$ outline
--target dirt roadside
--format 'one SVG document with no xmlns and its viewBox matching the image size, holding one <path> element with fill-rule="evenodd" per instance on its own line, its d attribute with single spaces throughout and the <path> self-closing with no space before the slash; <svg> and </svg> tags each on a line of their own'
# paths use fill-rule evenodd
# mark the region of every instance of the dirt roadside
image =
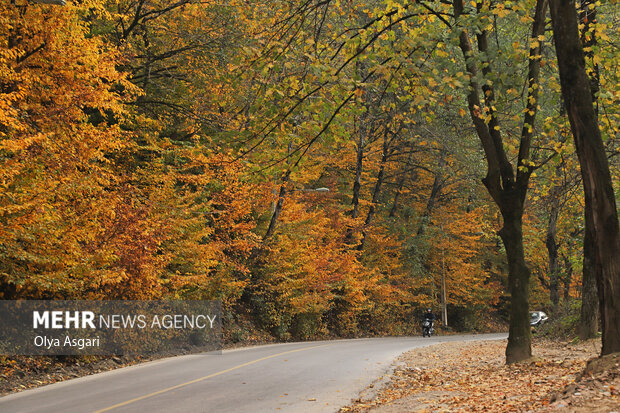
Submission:
<svg viewBox="0 0 620 413">
<path fill-rule="evenodd" d="M 400 357 L 399 364 L 388 378 L 387 383 L 370 399 L 360 399 L 339 412 L 372 413 L 441 412 L 544 412 L 579 413 L 594 412 L 601 413 L 620 412 L 620 353 L 596 360 L 600 350 L 600 339 L 576 344 L 536 339 L 533 346 L 534 359 L 508 366 L 504 362 L 505 341 L 461 343 L 445 343 L 411 351 Z M 580 376 L 590 359 L 596 359 L 589 365 L 587 374 Z"/>
</svg>

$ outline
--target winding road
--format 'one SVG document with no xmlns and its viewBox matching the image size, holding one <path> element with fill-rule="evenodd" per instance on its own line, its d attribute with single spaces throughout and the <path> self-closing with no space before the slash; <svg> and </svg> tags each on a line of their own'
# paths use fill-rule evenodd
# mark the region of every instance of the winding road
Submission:
<svg viewBox="0 0 620 413">
<path fill-rule="evenodd" d="M 271 412 L 334 412 L 354 399 L 367 387 L 390 369 L 396 357 L 411 349 L 443 342 L 505 339 L 507 334 L 440 336 L 430 338 L 412 337 L 375 338 L 278 344 L 223 351 L 221 355 L 191 355 L 168 358 L 45 386 L 0 398 L 0 412 L 11 413 L 41 412 L 47 413 L 102 412 L 192 412 L 242 413 Z"/>
</svg>

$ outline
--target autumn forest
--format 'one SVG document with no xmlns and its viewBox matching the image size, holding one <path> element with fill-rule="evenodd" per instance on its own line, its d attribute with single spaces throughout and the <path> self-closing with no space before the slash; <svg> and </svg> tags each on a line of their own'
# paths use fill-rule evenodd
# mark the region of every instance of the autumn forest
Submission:
<svg viewBox="0 0 620 413">
<path fill-rule="evenodd" d="M 542 310 L 552 314 L 565 305 L 580 306 L 579 335 L 592 338 L 602 327 L 603 352 L 620 351 L 620 238 L 616 205 L 620 194 L 619 97 L 619 16 L 615 1 L 576 0 L 451 1 L 367 0 L 86 0 L 44 1 L 6 0 L 0 6 L 0 298 L 4 299 L 187 299 L 222 300 L 227 338 L 235 342 L 260 333 L 277 340 L 418 334 L 421 313 L 428 307 L 440 315 L 445 301 L 448 330 L 487 331 L 503 323 L 511 329 L 506 360 L 515 362 L 531 355 L 529 310 Z"/>
</svg>

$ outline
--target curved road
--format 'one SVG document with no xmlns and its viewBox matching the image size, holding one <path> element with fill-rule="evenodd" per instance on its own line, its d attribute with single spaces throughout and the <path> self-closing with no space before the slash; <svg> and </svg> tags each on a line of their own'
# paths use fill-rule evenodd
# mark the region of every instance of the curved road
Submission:
<svg viewBox="0 0 620 413">
<path fill-rule="evenodd" d="M 192 412 L 242 413 L 247 412 L 334 412 L 354 399 L 368 386 L 388 370 L 397 356 L 411 349 L 442 342 L 505 339 L 507 334 L 467 335 L 425 338 L 417 337 L 401 337 L 343 340 L 279 344 L 224 351 L 221 355 L 192 355 L 169 358 L 49 385 L 0 398 L 0 412 L 22 413 L 29 412 L 62 413 L 79 412 Z"/>
</svg>

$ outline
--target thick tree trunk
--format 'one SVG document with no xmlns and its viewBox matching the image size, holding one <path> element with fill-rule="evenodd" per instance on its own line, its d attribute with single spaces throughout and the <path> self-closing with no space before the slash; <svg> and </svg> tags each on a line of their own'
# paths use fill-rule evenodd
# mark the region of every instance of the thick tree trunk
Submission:
<svg viewBox="0 0 620 413">
<path fill-rule="evenodd" d="M 607 159 L 591 97 L 590 80 L 586 74 L 584 54 L 579 37 L 577 14 L 574 1 L 568 0 L 550 0 L 554 36 L 562 90 L 581 168 L 587 208 L 591 209 L 594 226 L 593 230 L 597 255 L 601 268 L 601 273 L 597 279 L 600 312 L 603 330 L 602 345 L 602 355 L 620 351 L 620 231 L 613 187 Z"/>
<path fill-rule="evenodd" d="M 510 320 L 508 344 L 506 350 L 506 362 L 511 363 L 520 361 L 531 357 L 531 329 L 529 323 L 529 289 L 530 271 L 526 264 L 523 247 L 522 216 L 523 211 L 517 208 L 504 209 L 502 213 L 504 222 L 499 234 L 504 244 L 506 251 L 509 271 L 510 307 Z"/>
<path fill-rule="evenodd" d="M 602 276 L 602 268 L 599 263 L 596 251 L 594 227 L 591 205 L 586 204 L 585 211 L 584 255 L 583 259 L 582 292 L 582 303 L 578 330 L 579 337 L 583 340 L 596 337 L 599 329 L 599 305 L 597 291 L 596 280 Z M 597 45 L 595 32 L 591 30 L 591 26 L 596 20 L 596 9 L 591 0 L 581 0 L 581 4 L 579 16 L 582 27 L 580 34 L 582 45 L 590 48 L 586 55 L 594 61 L 593 46 Z M 600 79 L 598 65 L 594 64 L 594 70 L 590 75 L 591 94 L 596 116 L 598 117 L 597 95 Z"/>
<path fill-rule="evenodd" d="M 582 301 L 578 331 L 579 338 L 583 340 L 596 337 L 599 328 L 598 309 L 599 304 L 597 294 L 596 275 L 601 269 L 597 259 L 595 240 L 595 236 L 592 229 L 593 226 L 592 219 L 586 218 L 584 241 L 584 254 L 582 276 Z"/>
</svg>

